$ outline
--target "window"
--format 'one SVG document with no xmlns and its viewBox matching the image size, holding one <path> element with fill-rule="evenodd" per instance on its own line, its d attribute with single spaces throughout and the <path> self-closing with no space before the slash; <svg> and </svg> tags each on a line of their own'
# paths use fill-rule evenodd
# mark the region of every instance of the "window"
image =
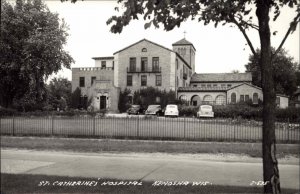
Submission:
<svg viewBox="0 0 300 194">
<path fill-rule="evenodd" d="M 176 59 L 176 68 L 178 69 L 179 68 L 178 65 L 178 59 Z"/>
<path fill-rule="evenodd" d="M 236 95 L 237 94 L 233 93 L 231 95 L 231 103 L 236 103 Z"/>
<path fill-rule="evenodd" d="M 112 69 L 114 69 L 114 60 L 112 64 Z"/>
<path fill-rule="evenodd" d="M 148 61 L 147 57 L 142 57 L 141 60 L 141 70 L 142 72 L 146 72 L 147 70 L 147 65 Z"/>
<path fill-rule="evenodd" d="M 141 86 L 147 86 L 147 76 L 146 75 L 142 75 L 141 78 Z"/>
<path fill-rule="evenodd" d="M 258 104 L 258 93 L 254 93 L 253 96 L 253 104 Z"/>
<path fill-rule="evenodd" d="M 106 61 L 101 61 L 101 68 L 105 69 L 106 67 Z"/>
<path fill-rule="evenodd" d="M 127 86 L 132 86 L 132 75 L 127 75 Z"/>
<path fill-rule="evenodd" d="M 130 58 L 130 68 L 129 66 L 130 72 L 135 72 L 136 70 L 136 58 Z"/>
<path fill-rule="evenodd" d="M 217 84 L 213 84 L 213 87 L 217 87 Z"/>
<path fill-rule="evenodd" d="M 205 95 L 203 99 L 203 102 L 206 104 L 212 104 L 213 103 L 213 99 L 211 95 Z"/>
<path fill-rule="evenodd" d="M 161 86 L 162 84 L 162 79 L 161 75 L 156 75 L 156 86 Z"/>
<path fill-rule="evenodd" d="M 179 98 L 179 100 L 183 101 L 187 101 L 187 96 L 185 95 L 181 95 Z"/>
<path fill-rule="evenodd" d="M 240 102 L 244 102 L 245 101 L 244 96 L 245 95 L 240 95 Z"/>
<path fill-rule="evenodd" d="M 80 87 L 85 87 L 85 77 L 80 77 L 79 84 Z"/>
<path fill-rule="evenodd" d="M 91 76 L 91 86 L 92 86 L 94 82 L 96 79 L 97 78 L 93 76 L 92 78 Z"/>
<path fill-rule="evenodd" d="M 159 57 L 153 57 L 152 60 L 152 67 L 153 71 L 159 71 Z"/>
<path fill-rule="evenodd" d="M 205 84 L 201 84 L 201 87 L 206 87 L 206 85 Z"/>
<path fill-rule="evenodd" d="M 221 84 L 221 87 L 225 87 L 226 85 L 225 84 Z"/>
<path fill-rule="evenodd" d="M 211 84 L 207 84 L 207 87 L 210 88 L 211 88 Z"/>
<path fill-rule="evenodd" d="M 216 104 L 219 105 L 225 105 L 226 104 L 226 100 L 225 96 L 221 95 L 218 95 L 216 98 Z"/>
<path fill-rule="evenodd" d="M 248 102 L 249 100 L 249 95 L 245 95 L 245 102 Z"/>
<path fill-rule="evenodd" d="M 231 87 L 232 85 L 231 84 L 227 84 L 227 87 Z"/>
<path fill-rule="evenodd" d="M 193 87 L 197 87 L 197 85 L 193 85 Z"/>
<path fill-rule="evenodd" d="M 147 48 L 143 48 L 142 51 L 143 52 L 147 52 Z"/>
</svg>

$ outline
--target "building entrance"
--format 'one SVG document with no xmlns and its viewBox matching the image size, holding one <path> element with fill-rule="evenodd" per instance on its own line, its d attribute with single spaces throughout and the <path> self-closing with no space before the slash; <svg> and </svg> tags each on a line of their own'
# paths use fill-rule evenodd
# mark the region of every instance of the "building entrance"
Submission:
<svg viewBox="0 0 300 194">
<path fill-rule="evenodd" d="M 106 109 L 106 98 L 108 97 L 104 96 L 100 96 L 100 111 L 102 109 Z"/>
</svg>

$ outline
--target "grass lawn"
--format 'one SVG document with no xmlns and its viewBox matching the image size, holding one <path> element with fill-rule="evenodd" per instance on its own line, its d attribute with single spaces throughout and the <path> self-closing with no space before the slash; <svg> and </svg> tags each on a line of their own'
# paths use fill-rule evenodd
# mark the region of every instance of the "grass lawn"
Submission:
<svg viewBox="0 0 300 194">
<path fill-rule="evenodd" d="M 254 157 L 262 157 L 261 143 L 236 143 L 232 142 L 228 143 L 224 142 L 204 142 L 182 141 L 166 141 L 144 140 L 126 140 L 104 139 L 74 138 L 44 137 L 23 137 L 1 136 L 1 148 L 33 149 L 42 150 L 70 151 L 81 152 L 121 152 L 143 152 L 152 153 L 156 152 L 167 153 L 187 153 L 191 154 L 204 153 L 221 153 L 244 154 Z M 299 157 L 299 144 L 277 144 L 277 156 L 279 159 L 288 155 L 292 155 Z"/>
<path fill-rule="evenodd" d="M 16 175 L 12 174 L 1 174 L 1 193 L 9 194 L 10 193 L 79 193 L 146 193 L 176 193 L 180 194 L 185 193 L 253 193 L 263 193 L 262 187 L 248 187 L 228 186 L 210 185 L 202 186 L 198 185 L 193 187 L 191 181 L 188 185 L 174 186 L 153 186 L 154 181 L 152 182 L 148 182 L 133 180 L 131 181 L 137 181 L 140 185 L 132 186 L 134 185 L 120 185 L 116 186 L 110 185 L 102 185 L 103 182 L 115 182 L 120 183 L 121 181 L 125 182 L 129 182 L 130 180 L 93 179 L 89 178 L 75 177 L 64 177 L 54 176 L 38 175 L 20 174 Z M 78 181 L 92 183 L 91 186 L 80 185 L 74 186 L 56 186 L 60 182 L 69 182 L 69 181 L 78 183 Z M 282 192 L 286 194 L 291 193 L 296 193 L 298 190 L 288 189 L 283 189 Z M 48 181 L 49 185 L 41 186 L 41 181 Z"/>
<path fill-rule="evenodd" d="M 78 136 L 83 137 L 89 136 L 111 138 L 128 138 L 151 139 L 166 139 L 183 140 L 181 139 L 208 141 L 229 141 L 260 142 L 262 138 L 262 130 L 261 123 L 249 121 L 238 122 L 226 119 L 200 120 L 193 118 L 157 118 L 155 117 L 146 119 L 130 118 L 82 118 L 54 117 L 54 119 L 50 117 L 32 117 L 27 118 L 23 117 L 17 117 L 13 118 L 2 118 L 0 124 L 1 134 L 30 135 Z M 276 123 L 276 134 L 277 142 L 300 142 L 300 130 L 298 126 L 296 129 L 289 128 L 287 124 Z"/>
</svg>

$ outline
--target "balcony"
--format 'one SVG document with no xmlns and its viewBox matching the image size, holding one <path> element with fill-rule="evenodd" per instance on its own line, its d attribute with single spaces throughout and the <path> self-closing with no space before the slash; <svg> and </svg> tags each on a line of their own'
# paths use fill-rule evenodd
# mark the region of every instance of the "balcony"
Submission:
<svg viewBox="0 0 300 194">
<path fill-rule="evenodd" d="M 133 69 L 135 68 L 128 68 L 127 66 L 127 73 L 161 73 L 161 67 L 152 69 L 153 68 L 144 68 L 146 69 L 137 68 Z"/>
</svg>

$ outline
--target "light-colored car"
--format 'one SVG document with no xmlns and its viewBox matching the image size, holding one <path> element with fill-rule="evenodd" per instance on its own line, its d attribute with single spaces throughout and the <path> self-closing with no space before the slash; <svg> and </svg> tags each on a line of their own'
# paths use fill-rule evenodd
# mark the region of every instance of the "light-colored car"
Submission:
<svg viewBox="0 0 300 194">
<path fill-rule="evenodd" d="M 145 115 L 158 115 L 156 116 L 162 115 L 162 110 L 160 105 L 149 105 L 146 111 L 145 110 Z"/>
<path fill-rule="evenodd" d="M 171 105 L 167 105 L 165 109 L 164 115 L 167 116 L 171 116 L 178 117 L 179 115 L 178 107 L 177 105 L 169 104 Z"/>
<path fill-rule="evenodd" d="M 213 109 L 211 105 L 202 105 L 199 107 L 199 111 L 197 113 L 197 117 L 214 117 L 214 114 Z"/>
</svg>

